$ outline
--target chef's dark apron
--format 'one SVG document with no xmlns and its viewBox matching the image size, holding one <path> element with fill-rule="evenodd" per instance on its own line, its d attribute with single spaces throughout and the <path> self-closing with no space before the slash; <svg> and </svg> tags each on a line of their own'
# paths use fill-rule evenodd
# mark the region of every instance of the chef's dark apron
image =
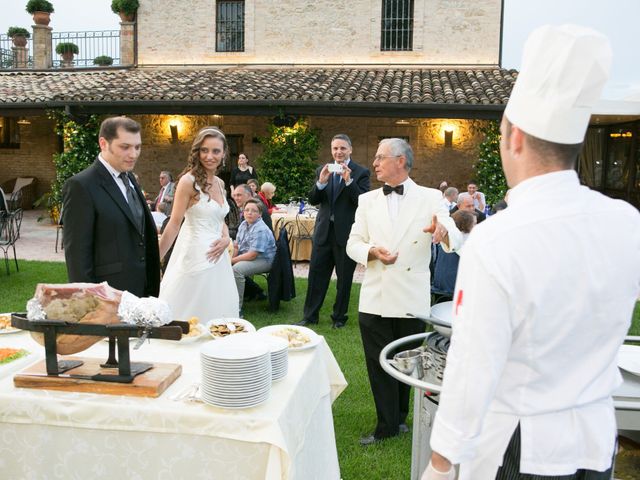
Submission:
<svg viewBox="0 0 640 480">
<path fill-rule="evenodd" d="M 496 480 L 611 480 L 612 476 L 612 466 L 604 472 L 600 472 L 582 469 L 570 475 L 556 476 L 547 476 L 527 474 L 520 473 L 520 464 L 521 442 L 520 425 L 518 425 L 503 456 L 503 465 L 500 467 L 496 476 Z"/>
</svg>

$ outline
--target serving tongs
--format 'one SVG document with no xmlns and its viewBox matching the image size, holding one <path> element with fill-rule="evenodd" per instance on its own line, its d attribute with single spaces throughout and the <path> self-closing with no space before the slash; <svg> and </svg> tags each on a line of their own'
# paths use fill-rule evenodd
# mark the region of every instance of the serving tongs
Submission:
<svg viewBox="0 0 640 480">
<path fill-rule="evenodd" d="M 129 338 L 154 338 L 170 340 L 180 340 L 183 333 L 189 333 L 189 322 L 174 321 L 164 326 L 152 328 L 121 323 L 108 325 L 72 323 L 60 320 L 51 319 L 39 320 L 29 320 L 25 314 L 13 313 L 11 322 L 12 326 L 19 329 L 43 333 L 44 337 L 46 368 L 48 376 L 58 376 L 119 383 L 131 383 L 137 375 L 153 368 L 153 364 L 144 362 L 130 362 Z M 85 335 L 109 338 L 109 355 L 107 361 L 99 366 L 103 368 L 118 368 L 118 375 L 112 374 L 100 373 L 93 375 L 62 374 L 67 371 L 85 364 L 80 360 L 57 360 L 57 338 L 59 334 Z"/>
</svg>

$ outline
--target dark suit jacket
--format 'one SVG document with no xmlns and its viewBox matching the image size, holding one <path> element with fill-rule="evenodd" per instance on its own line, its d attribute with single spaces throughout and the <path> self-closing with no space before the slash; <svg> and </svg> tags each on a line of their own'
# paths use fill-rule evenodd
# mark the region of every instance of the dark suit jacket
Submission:
<svg viewBox="0 0 640 480">
<path fill-rule="evenodd" d="M 334 208 L 334 226 L 336 241 L 338 245 L 346 247 L 347 240 L 354 221 L 359 195 L 370 190 L 370 173 L 368 169 L 356 164 L 352 159 L 348 166 L 351 170 L 351 177 L 352 181 L 348 187 L 343 181 L 340 182 Z M 320 207 L 316 219 L 313 243 L 318 244 L 323 244 L 327 242 L 331 215 L 331 200 L 333 192 L 333 185 L 331 179 L 327 186 L 321 190 L 317 188 L 317 182 L 323 165 L 316 170 L 316 180 L 313 187 L 309 193 L 309 203 Z"/>
<path fill-rule="evenodd" d="M 105 281 L 115 288 L 128 291 L 138 296 L 157 296 L 159 292 L 160 274 L 159 251 L 156 227 L 141 191 L 133 176 L 129 175 L 141 203 L 144 207 L 145 223 L 143 233 L 135 224 L 133 215 L 122 193 L 107 169 L 97 159 L 91 166 L 68 180 L 63 187 L 63 230 L 67 271 L 70 282 L 86 282 L 97 283 Z"/>
<path fill-rule="evenodd" d="M 276 243 L 276 253 L 274 259 L 268 278 L 268 294 L 270 311 L 277 311 L 281 300 L 288 301 L 296 297 L 295 286 L 295 282 L 289 246 L 287 230 L 283 228 L 280 231 L 279 237 Z"/>
</svg>

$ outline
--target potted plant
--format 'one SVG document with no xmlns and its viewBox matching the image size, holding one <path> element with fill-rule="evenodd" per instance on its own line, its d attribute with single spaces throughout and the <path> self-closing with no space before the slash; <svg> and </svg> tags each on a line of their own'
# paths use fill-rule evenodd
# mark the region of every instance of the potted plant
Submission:
<svg viewBox="0 0 640 480">
<path fill-rule="evenodd" d="M 33 15 L 34 22 L 38 25 L 43 25 L 47 26 L 50 22 L 50 14 L 54 12 L 53 4 L 47 0 L 29 0 L 26 5 L 26 11 Z"/>
<path fill-rule="evenodd" d="M 109 56 L 105 55 L 101 55 L 94 58 L 93 63 L 94 65 L 103 66 L 111 66 L 113 63 L 113 58 Z"/>
<path fill-rule="evenodd" d="M 139 6 L 139 0 L 112 0 L 111 8 L 114 13 L 118 14 L 123 22 L 130 22 L 134 20 L 136 12 Z"/>
<path fill-rule="evenodd" d="M 80 53 L 77 45 L 73 43 L 69 42 L 61 42 L 56 45 L 56 53 L 62 56 L 62 58 L 65 64 L 70 64 L 73 62 L 73 58 L 75 54 Z"/>
<path fill-rule="evenodd" d="M 17 27 L 13 26 L 8 29 L 7 34 L 12 40 L 14 46 L 19 47 L 25 47 L 27 43 L 27 39 L 30 38 L 30 32 L 26 29 L 21 27 Z"/>
</svg>

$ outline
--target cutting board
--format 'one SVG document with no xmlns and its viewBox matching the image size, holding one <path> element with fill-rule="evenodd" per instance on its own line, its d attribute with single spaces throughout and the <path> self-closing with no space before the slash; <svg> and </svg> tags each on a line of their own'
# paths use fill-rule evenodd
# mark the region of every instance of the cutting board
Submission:
<svg viewBox="0 0 640 480">
<path fill-rule="evenodd" d="M 59 376 L 47 376 L 45 360 L 36 363 L 14 376 L 14 386 L 22 388 L 31 388 L 51 390 L 119 395 L 154 397 L 158 397 L 181 375 L 182 366 L 178 364 L 160 363 L 154 363 L 151 369 L 136 376 L 132 383 L 119 383 L 98 381 L 68 377 L 69 374 L 86 375 L 94 375 L 98 373 L 109 374 L 118 374 L 117 369 L 106 369 L 99 366 L 105 361 L 95 358 L 73 357 L 64 357 L 65 360 L 79 360 L 85 363 L 80 366 L 69 370 Z"/>
</svg>

